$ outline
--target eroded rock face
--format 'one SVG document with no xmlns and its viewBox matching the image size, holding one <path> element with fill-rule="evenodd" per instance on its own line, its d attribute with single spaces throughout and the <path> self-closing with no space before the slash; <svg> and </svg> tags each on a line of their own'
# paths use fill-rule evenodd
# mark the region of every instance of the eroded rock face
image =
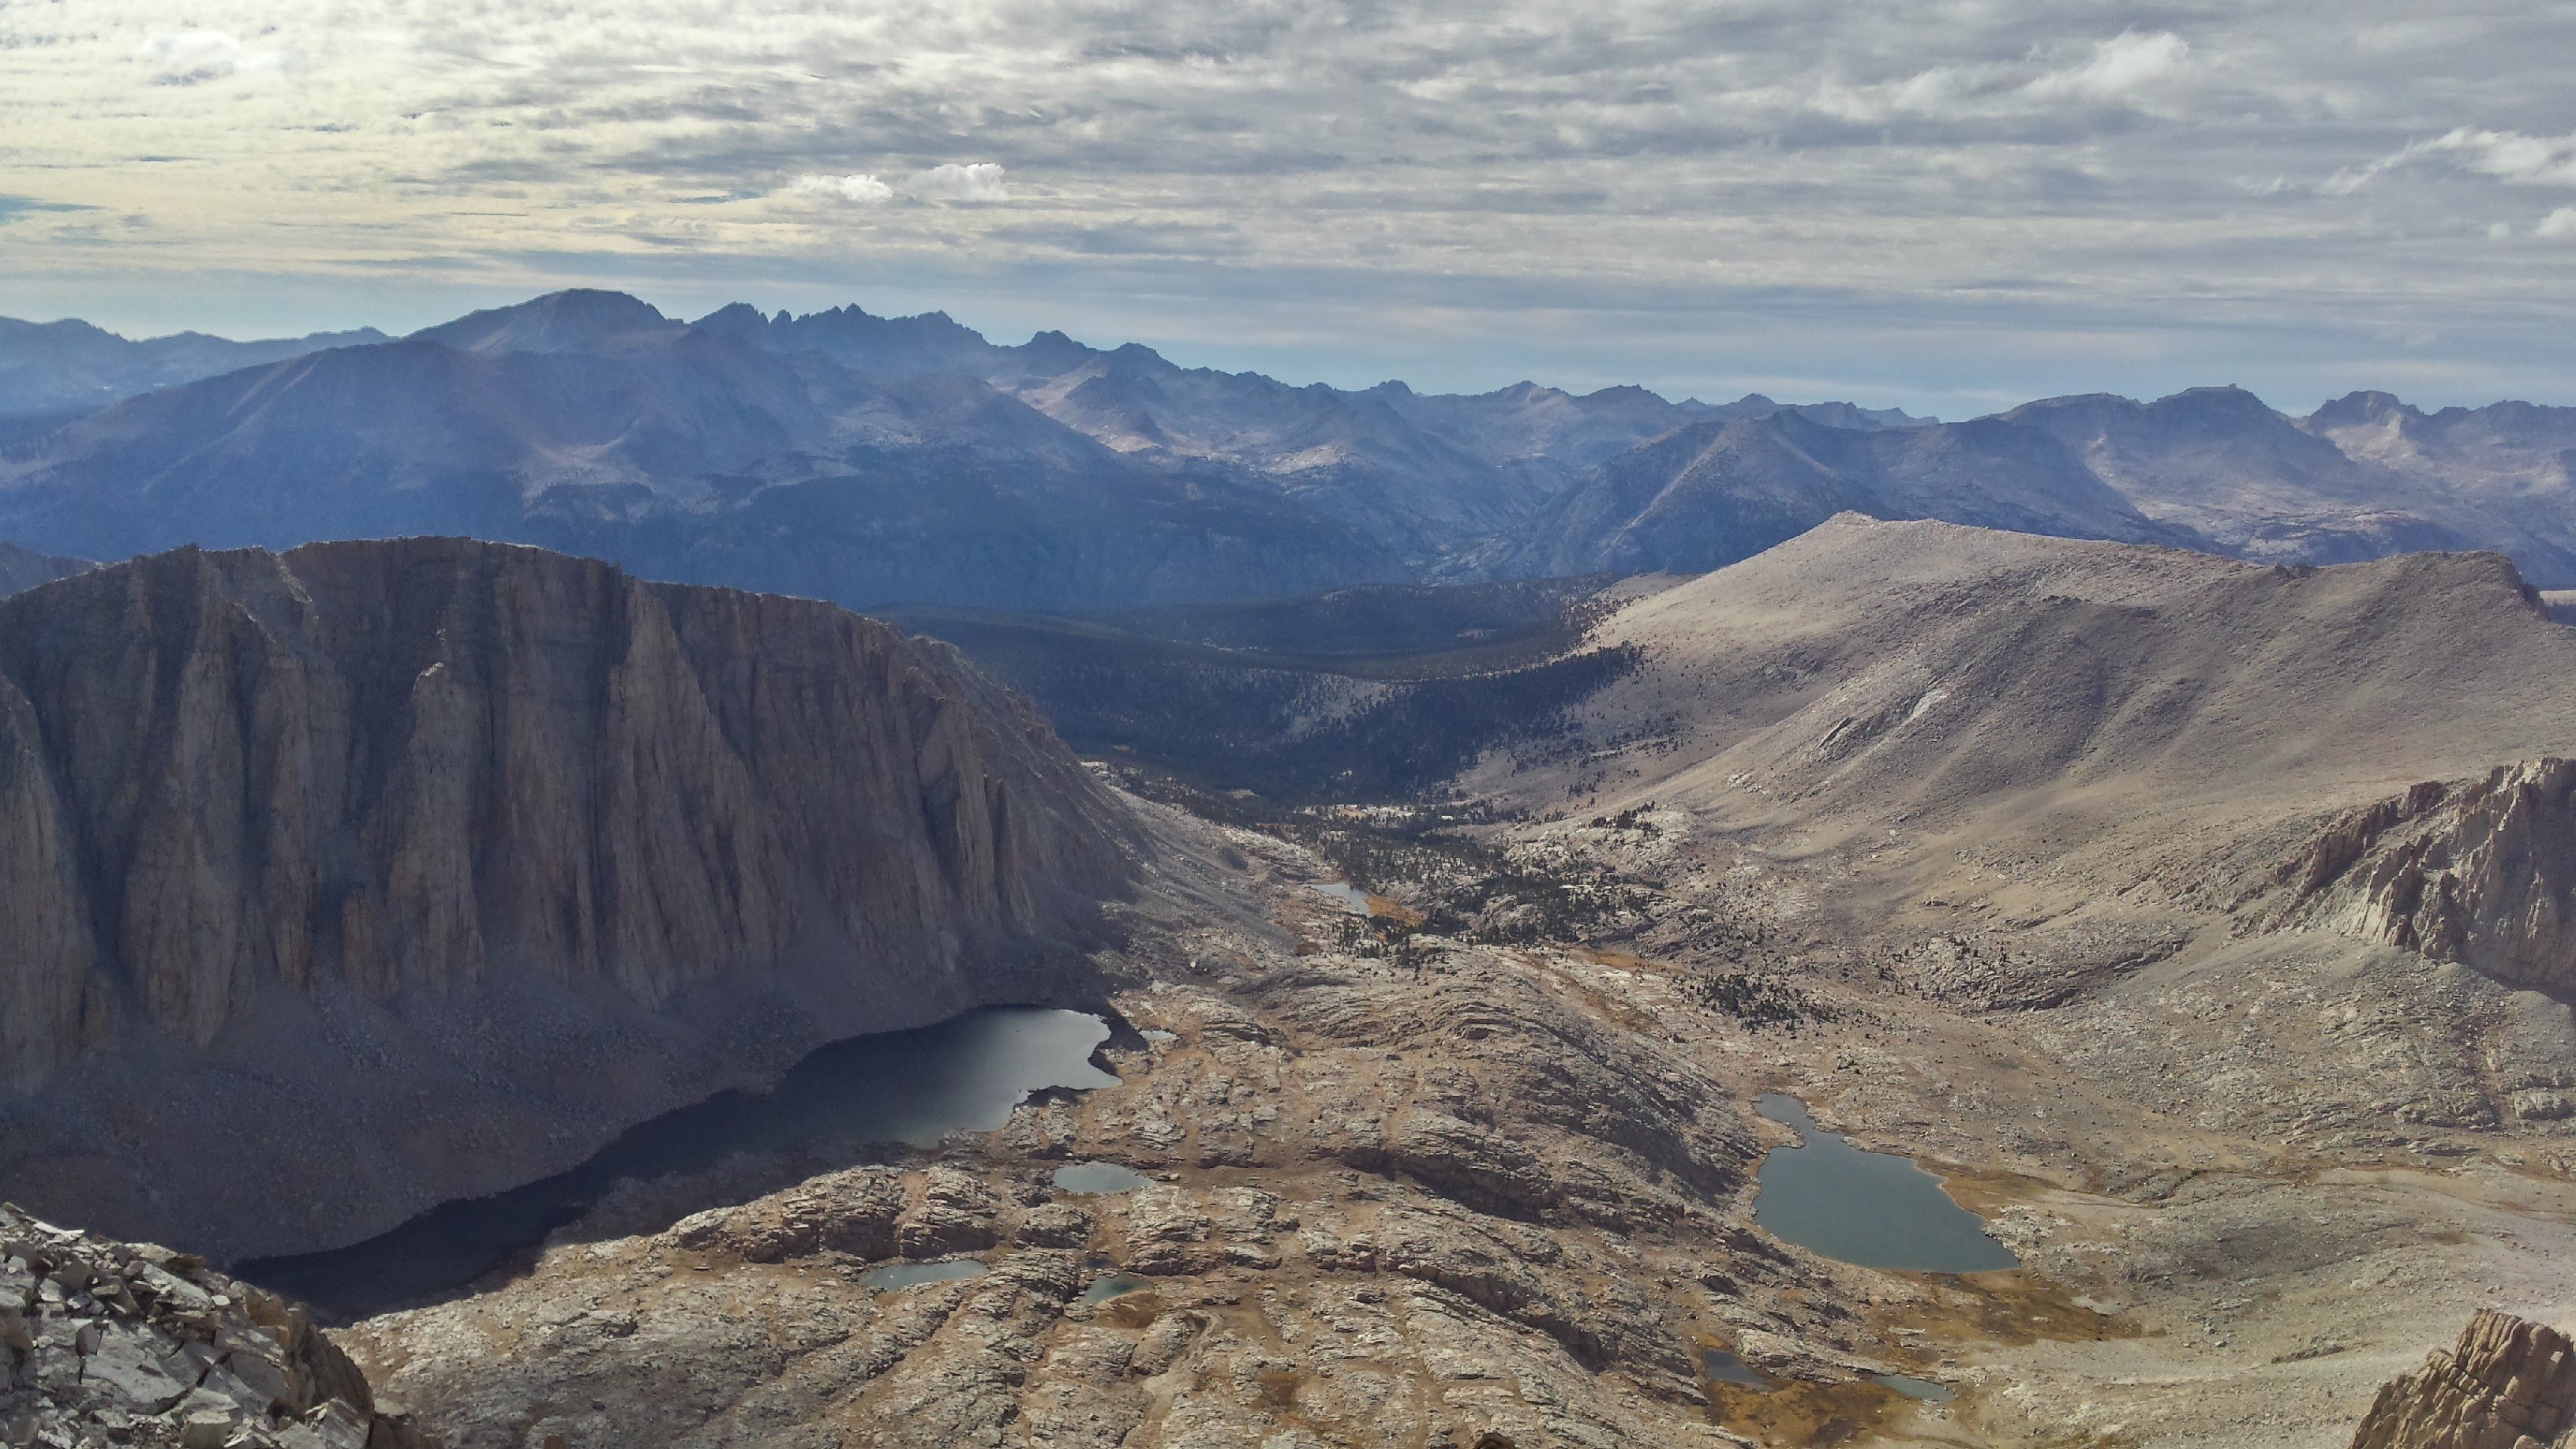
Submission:
<svg viewBox="0 0 2576 1449">
<path fill-rule="evenodd" d="M 306 1310 L 214 1272 L 200 1259 L 154 1245 L 116 1242 L 44 1222 L 0 1204 L 0 1441 L 12 1445 L 109 1443 L 237 1449 L 432 1449 L 404 1414 L 381 1411 L 362 1372 L 314 1327 Z"/>
<path fill-rule="evenodd" d="M 2537 1449 L 2570 1443 L 2569 1431 L 2576 1426 L 2576 1348 L 2561 1332 L 2505 1314 L 2480 1310 L 2452 1351 L 2432 1353 L 2422 1368 L 2384 1385 L 2353 1441 L 2353 1449 Z"/>
<path fill-rule="evenodd" d="M 2497 767 L 2482 779 L 2454 784 L 2426 782 L 2335 822 L 2288 871 L 2312 919 L 2441 960 L 2457 962 L 2510 985 L 2549 991 L 2576 989 L 2576 760 L 2544 758 Z"/>
<path fill-rule="evenodd" d="M 12 952 L 0 981 L 0 1070 L 31 1127 L 1 1134 L 14 1184 L 46 1210 L 224 1252 L 311 1248 L 389 1223 L 431 1200 L 523 1179 L 649 1113 L 774 1071 L 823 1040 L 928 1021 L 1000 995 L 1043 995 L 995 973 L 1123 880 L 1125 816 L 1029 709 L 938 647 L 817 602 L 643 582 L 594 561 L 459 540 L 417 539 L 143 558 L 0 604 L 0 898 L 10 902 Z M 200 1181 L 189 1155 L 242 1164 L 201 1139 L 229 1132 L 272 1142 L 310 1131 L 295 1150 L 349 1149 L 354 1189 L 308 1224 L 275 1225 L 273 1209 L 168 1212 L 148 1184 Z M 66 1068 L 109 1046 L 123 1069 L 163 1074 L 115 1167 L 98 1162 L 116 1072 Z M 189 1072 L 254 1061 L 266 1084 Z M 499 1117 L 481 1137 L 468 1121 L 488 1098 Z"/>
</svg>

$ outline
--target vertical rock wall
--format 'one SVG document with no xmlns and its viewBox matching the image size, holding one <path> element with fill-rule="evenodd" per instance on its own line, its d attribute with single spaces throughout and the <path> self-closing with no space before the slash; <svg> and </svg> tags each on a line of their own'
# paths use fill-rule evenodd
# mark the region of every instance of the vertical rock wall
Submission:
<svg viewBox="0 0 2576 1449">
<path fill-rule="evenodd" d="M 335 1004 L 362 1037 L 428 1022 L 505 1077 L 561 1071 L 511 1042 L 502 999 L 538 991 L 572 1021 L 705 1015 L 770 992 L 783 971 L 843 1002 L 783 1031 L 820 1041 L 976 1004 L 978 963 L 1042 940 L 1124 879 L 1127 817 L 1031 711 L 947 652 L 819 602 L 638 581 L 600 562 L 464 540 L 418 539 L 141 558 L 0 602 L 0 887 L 12 938 L 0 972 L 0 1086 L 19 1095 L 91 1089 L 138 1062 L 234 1061 L 283 1002 Z M 639 1116 L 708 1071 L 691 1066 L 636 1097 Z"/>
<path fill-rule="evenodd" d="M 2562 994 L 2576 990 L 2576 761 L 2551 757 L 2498 766 L 2479 780 L 2414 785 L 2402 795 L 2351 813 L 2322 831 L 2302 856 L 2284 864 L 2278 877 L 2296 890 L 2295 916 L 2471 968 L 2512 986 Z"/>
</svg>

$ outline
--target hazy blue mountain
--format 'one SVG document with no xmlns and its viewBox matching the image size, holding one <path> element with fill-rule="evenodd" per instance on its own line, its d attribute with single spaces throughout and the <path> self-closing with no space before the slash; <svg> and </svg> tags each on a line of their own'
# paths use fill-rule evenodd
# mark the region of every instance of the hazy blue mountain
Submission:
<svg viewBox="0 0 2576 1449">
<path fill-rule="evenodd" d="M 52 580 L 87 571 L 95 565 L 85 560 L 47 555 L 0 540 L 0 596 L 13 594 Z"/>
<path fill-rule="evenodd" d="M 1139 344 L 1098 350 L 1056 331 L 998 345 L 940 313 L 887 319 L 850 306 L 801 316 L 730 305 L 689 324 L 621 293 L 580 289 L 479 312 L 316 365 L 222 371 L 58 429 L 62 416 L 0 439 L 0 518 L 52 547 L 109 557 L 187 542 L 272 545 L 387 532 L 457 532 L 583 548 L 674 576 L 793 588 L 859 604 L 891 598 L 1022 607 L 1246 594 L 1411 576 L 1506 529 L 1602 460 L 1694 420 L 1777 412 L 1767 397 L 1714 406 L 1629 387 L 1579 395 L 1526 382 L 1478 396 L 1424 396 L 1398 382 L 1355 391 L 1177 365 Z M 1863 428 L 1911 419 L 1827 403 L 1816 414 Z M 996 575 L 1003 558 L 1045 583 Z"/>
<path fill-rule="evenodd" d="M 571 353 L 615 351 L 667 341 L 689 329 L 641 300 L 625 294 L 594 289 L 573 289 L 541 296 L 524 303 L 480 311 L 412 333 L 406 340 L 432 343 L 462 351 L 490 354 L 513 352 Z"/>
<path fill-rule="evenodd" d="M 1145 467 L 970 377 L 864 378 L 813 353 L 783 354 L 654 317 L 599 294 L 568 294 L 481 315 L 397 343 L 317 353 L 133 398 L 67 425 L 0 469 L 0 529 L 48 550 L 113 558 L 188 543 L 282 547 L 313 540 L 436 533 L 540 544 L 603 556 L 656 576 L 801 593 L 862 605 L 898 599 L 1020 608 L 1057 608 L 1304 591 L 1400 575 L 1400 562 L 1373 539 L 1218 469 Z"/>
<path fill-rule="evenodd" d="M 811 351 L 867 375 L 958 373 L 975 376 L 1114 450 L 1157 465 L 1214 461 L 1244 470 L 1287 499 L 1362 528 L 1421 564 L 1475 543 L 1508 526 L 1611 455 L 1704 418 L 1767 415 L 1785 406 L 1756 395 L 1725 405 L 1671 401 L 1640 387 L 1614 387 L 1581 396 L 1527 381 L 1480 395 L 1425 395 L 1397 381 L 1358 391 L 1285 383 L 1261 374 L 1181 367 L 1139 343 L 1098 350 L 1052 330 L 1016 346 L 996 345 L 941 313 L 879 319 L 853 306 L 804 316 L 763 314 L 737 303 L 694 324 L 781 352 Z M 1906 415 L 1828 403 L 1800 409 L 1847 428 L 1912 424 Z"/>
<path fill-rule="evenodd" d="M 2354 393 L 2303 421 L 2281 415 L 2241 388 L 2196 388 L 2148 403 L 2097 394 L 2029 403 L 2003 416 L 2057 436 L 2149 516 L 2192 529 L 2225 551 L 2262 559 L 2331 564 L 2418 550 L 2497 549 L 2513 556 L 2533 580 L 2552 587 L 2576 582 L 2576 500 L 2568 481 L 2568 449 L 2576 444 L 2576 411 L 2511 403 L 2426 415 L 2385 394 Z"/>
<path fill-rule="evenodd" d="M 2501 549 L 2515 557 L 2535 583 L 2552 588 L 2576 587 L 2576 409 L 2509 400 L 2474 409 L 2454 407 L 2427 414 L 2384 393 L 2363 392 L 2330 403 L 2300 422 L 2303 429 L 2331 443 L 2381 481 L 2380 498 L 2473 545 Z"/>
<path fill-rule="evenodd" d="M 1696 423 L 1611 458 L 1489 546 L 1468 555 L 1459 571 L 1510 576 L 1706 571 L 1751 556 L 1846 510 L 1889 519 L 1922 518 L 2060 536 L 2188 545 L 2193 536 L 2145 517 L 2051 435 L 2001 419 L 1863 430 L 1830 426 L 1794 409 Z"/>
<path fill-rule="evenodd" d="M 0 324 L 0 531 L 50 553 L 112 558 L 187 542 L 237 546 L 437 531 L 598 553 L 657 576 L 788 590 L 864 606 L 893 601 L 1027 610 L 1256 597 L 1359 583 L 1719 567 L 1846 509 L 2080 537 L 2172 543 L 2283 561 L 2331 562 L 2421 548 L 2502 548 L 2543 585 L 2576 584 L 2576 411 L 2510 403 L 2427 414 L 2385 394 L 2357 394 L 2296 420 L 2236 388 L 2199 388 L 2147 403 L 2103 395 L 2049 399 L 1962 424 L 1833 402 L 1671 400 L 1637 386 L 1575 393 L 1527 381 L 1479 395 L 1428 395 L 1395 381 L 1356 391 L 1176 364 L 1141 344 L 1097 349 L 1055 330 L 999 345 L 942 313 L 880 318 L 854 306 L 801 315 L 732 305 L 688 323 L 617 292 L 574 289 L 468 315 L 391 342 L 374 333 L 247 344 L 190 336 L 134 344 L 80 324 Z M 6 414 L 11 399 L 61 407 Z"/>
<path fill-rule="evenodd" d="M 371 328 L 288 339 L 240 342 L 191 332 L 134 341 L 78 320 L 36 323 L 0 318 L 0 447 L 27 438 L 80 414 L 150 390 L 327 348 L 383 342 L 385 335 Z"/>
</svg>

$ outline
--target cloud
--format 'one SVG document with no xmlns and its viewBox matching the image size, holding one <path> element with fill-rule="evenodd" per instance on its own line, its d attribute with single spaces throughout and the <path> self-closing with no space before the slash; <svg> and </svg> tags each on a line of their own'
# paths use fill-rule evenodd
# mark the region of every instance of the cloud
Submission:
<svg viewBox="0 0 2576 1449">
<path fill-rule="evenodd" d="M 50 201 L 16 195 L 0 194 L 0 225 L 5 225 L 21 217 L 41 213 L 67 213 L 91 211 L 98 208 L 81 204 Z"/>
<path fill-rule="evenodd" d="M 893 189 L 873 174 L 863 173 L 836 175 L 809 173 L 796 177 L 790 188 L 795 194 L 823 199 L 872 205 L 887 202 L 893 198 Z"/>
<path fill-rule="evenodd" d="M 1641 358 L 1649 320 L 1768 298 L 1838 298 L 1826 352 L 1890 314 L 1997 318 L 1987 336 L 2067 359 L 2097 357 L 2112 315 L 2233 335 L 2259 309 L 2266 346 L 2333 335 L 2335 366 L 2360 367 L 2350 297 L 2420 333 L 2486 377 L 2504 356 L 2560 358 L 2576 316 L 2566 242 L 2533 242 L 2569 154 L 2564 5 L 2491 5 L 2433 18 L 2418 0 L 2296 0 L 2106 7 L 2093 0 L 1981 0 L 1901 7 L 1853 0 L 1484 0 L 943 0 L 943 4 L 819 5 L 812 0 L 114 0 L 0 0 L 0 194 L 98 201 L 97 217 L 16 214 L 0 253 L 0 292 L 57 297 L 83 260 L 56 233 L 149 205 L 152 245 L 116 231 L 112 295 L 164 296 L 171 328 L 210 314 L 202 275 L 251 276 L 287 309 L 328 276 L 461 273 L 555 287 L 649 265 L 808 305 L 876 298 L 899 275 L 923 308 L 1010 294 L 1041 299 L 1013 325 L 1058 326 L 1048 309 L 1089 287 L 1104 337 L 1193 286 L 1207 333 L 1241 342 L 1266 297 L 1461 295 L 1478 337 L 1516 338 L 1513 366 L 1555 377 L 1543 346 Z M 1656 356 L 1734 357 L 1728 376 L 1803 363 L 1807 333 L 1766 332 L 1766 361 L 1715 312 Z M 1383 357 L 1354 371 L 1384 377 L 1422 335 L 1373 302 L 1317 354 Z M 2067 364 L 2066 386 L 2121 383 Z M 2542 204 L 2496 206 L 2509 182 Z M 2473 244 L 2501 216 L 2509 242 Z"/>
<path fill-rule="evenodd" d="M 2417 141 L 2368 165 L 2339 173 L 2328 187 L 2346 195 L 2392 171 L 2427 158 L 2454 158 L 2454 163 L 2467 171 L 2517 185 L 2576 186 L 2576 136 L 2540 137 L 2514 132 L 2461 127 L 2438 137 Z"/>
<path fill-rule="evenodd" d="M 1004 182 L 1004 167 L 994 163 L 946 163 L 918 173 L 904 181 L 901 194 L 917 201 L 1004 201 L 1010 196 Z M 881 205 L 895 200 L 898 188 L 872 173 L 845 174 L 808 173 L 797 176 L 787 189 L 793 194 L 833 202 Z"/>
<path fill-rule="evenodd" d="M 2093 56 L 2080 66 L 2054 71 L 2030 81 L 2025 90 L 2038 100 L 2074 99 L 2101 102 L 2123 102 L 2160 88 L 2183 72 L 2190 53 L 2190 45 L 2171 31 L 2145 34 L 2130 31 L 2096 44 Z"/>
<path fill-rule="evenodd" d="M 986 202 L 1007 200 L 1009 195 L 1004 183 L 1004 167 L 994 163 L 943 163 L 913 177 L 908 189 L 914 196 L 934 200 Z"/>
<path fill-rule="evenodd" d="M 275 74 L 291 69 L 295 59 L 292 51 L 254 48 L 226 31 L 202 29 L 154 32 L 141 47 L 140 58 L 156 68 L 154 82 L 163 85 L 193 85 L 241 74 Z"/>
<path fill-rule="evenodd" d="M 2576 135 L 2552 138 L 2528 136 L 2521 133 L 2460 129 L 2421 146 L 2422 154 L 2456 153 L 2468 169 L 2512 184 L 2576 186 Z"/>
<path fill-rule="evenodd" d="M 2170 31 L 2143 35 L 2133 31 L 2093 43 L 2090 56 L 2078 64 L 2049 68 L 2037 53 L 2011 64 L 1989 63 L 1932 67 L 1894 80 L 1857 85 L 1829 78 L 1814 90 L 1810 103 L 1818 113 L 1849 122 L 1874 125 L 1900 119 L 1958 121 L 2035 116 L 2070 106 L 2143 106 L 2183 74 L 2192 47 Z"/>
<path fill-rule="evenodd" d="M 2576 240 L 2576 207 L 2562 207 L 2553 211 L 2534 227 L 2534 235 L 2543 239 L 2560 240 Z"/>
</svg>

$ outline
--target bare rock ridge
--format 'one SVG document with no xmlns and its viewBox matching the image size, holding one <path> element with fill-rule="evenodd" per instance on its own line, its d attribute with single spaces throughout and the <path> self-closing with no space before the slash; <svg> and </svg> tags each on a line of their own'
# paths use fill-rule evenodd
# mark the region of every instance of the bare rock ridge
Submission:
<svg viewBox="0 0 2576 1449">
<path fill-rule="evenodd" d="M 0 1441 L 12 1445 L 120 1444 L 201 1449 L 433 1449 L 403 1414 L 380 1409 L 361 1370 L 314 1326 L 306 1310 L 208 1269 L 202 1259 L 148 1243 L 123 1243 L 46 1223 L 10 1205 L 0 1205 Z"/>
<path fill-rule="evenodd" d="M 2495 767 L 2486 777 L 2452 785 L 2427 781 L 2398 796 L 2352 813 L 2322 834 L 2303 860 L 2292 863 L 2308 917 L 2364 937 L 2466 965 L 2507 984 L 2564 994 L 2576 987 L 2576 821 L 2576 762 L 2554 757 Z"/>
<path fill-rule="evenodd" d="M 2506 1314 L 2481 1310 L 2473 1318 L 2453 1350 L 2433 1352 L 2421 1369 L 2385 1384 L 2352 1441 L 2352 1449 L 2541 1449 L 2569 1444 L 2576 1420 L 2576 1347 L 2564 1333 Z"/>
<path fill-rule="evenodd" d="M 149 556 L 0 603 L 0 890 L 12 904 L 13 951 L 0 978 L 0 1167 L 40 1209 L 221 1252 L 317 1247 L 380 1228 L 439 1198 L 489 1190 L 568 1162 L 631 1122 L 726 1086 L 756 1084 L 823 1040 L 922 1023 L 995 998 L 1040 999 L 1052 988 L 1027 967 L 1126 876 L 1125 815 L 1029 708 L 948 652 L 819 602 L 640 581 L 595 561 L 457 539 Z M 284 1168 L 295 1155 L 349 1155 L 304 1222 L 282 1222 L 241 1168 Z M 222 1162 L 221 1180 L 181 1206 L 163 1188 Z"/>
</svg>

